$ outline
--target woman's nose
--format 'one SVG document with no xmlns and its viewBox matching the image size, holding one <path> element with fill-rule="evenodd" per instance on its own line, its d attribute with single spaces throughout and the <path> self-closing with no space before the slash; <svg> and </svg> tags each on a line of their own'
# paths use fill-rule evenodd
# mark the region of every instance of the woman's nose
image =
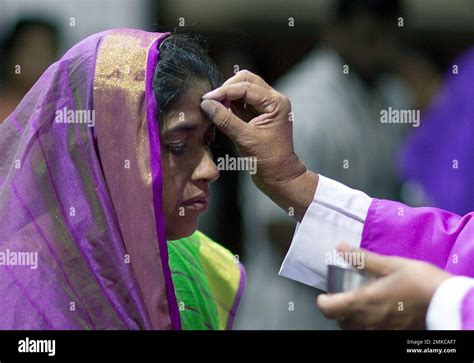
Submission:
<svg viewBox="0 0 474 363">
<path fill-rule="evenodd" d="M 219 178 L 219 171 L 216 165 L 213 160 L 212 155 L 206 150 L 202 155 L 200 162 L 195 171 L 194 180 L 202 180 L 208 182 L 206 183 L 211 183 L 215 181 Z"/>
</svg>

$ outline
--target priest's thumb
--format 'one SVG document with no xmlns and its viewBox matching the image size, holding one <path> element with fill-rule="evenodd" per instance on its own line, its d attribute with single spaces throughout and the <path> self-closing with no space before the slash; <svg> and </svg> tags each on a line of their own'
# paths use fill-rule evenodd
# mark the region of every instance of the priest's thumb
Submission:
<svg viewBox="0 0 474 363">
<path fill-rule="evenodd" d="M 244 137 L 248 134 L 247 131 L 250 126 L 239 118 L 221 103 L 214 100 L 203 100 L 200 105 L 202 110 L 215 125 L 240 148 L 241 145 L 245 143 Z"/>
</svg>

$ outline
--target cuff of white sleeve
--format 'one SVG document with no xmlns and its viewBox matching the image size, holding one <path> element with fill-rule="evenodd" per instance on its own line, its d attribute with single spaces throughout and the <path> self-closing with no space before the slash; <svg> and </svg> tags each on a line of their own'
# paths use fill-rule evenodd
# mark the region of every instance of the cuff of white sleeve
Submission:
<svg viewBox="0 0 474 363">
<path fill-rule="evenodd" d="M 340 183 L 320 175 L 317 189 L 313 201 L 306 212 L 301 224 L 297 225 L 292 243 L 279 272 L 280 275 L 322 290 L 326 290 L 327 266 L 338 242 L 344 241 L 355 247 L 359 247 L 361 239 L 363 227 L 372 199 L 364 193 L 350 188 Z"/>
<path fill-rule="evenodd" d="M 463 299 L 468 291 L 474 287 L 474 279 L 462 276 L 457 276 L 448 279 L 441 284 L 436 290 L 431 300 L 426 317 L 426 325 L 428 330 L 460 330 L 462 326 L 461 315 L 461 308 Z"/>
</svg>

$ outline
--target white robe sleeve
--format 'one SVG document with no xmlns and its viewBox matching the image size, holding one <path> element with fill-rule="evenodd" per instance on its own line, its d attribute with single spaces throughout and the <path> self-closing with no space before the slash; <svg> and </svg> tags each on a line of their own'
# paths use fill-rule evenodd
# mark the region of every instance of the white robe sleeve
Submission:
<svg viewBox="0 0 474 363">
<path fill-rule="evenodd" d="M 430 302 L 426 317 L 426 327 L 430 330 L 459 330 L 462 328 L 461 313 L 461 309 L 463 300 L 468 291 L 474 287 L 474 279 L 462 276 L 456 276 L 448 279 L 441 284 L 436 290 Z"/>
<path fill-rule="evenodd" d="M 364 193 L 350 188 L 340 183 L 320 175 L 317 189 L 312 202 L 306 212 L 302 222 L 297 225 L 290 248 L 281 267 L 279 274 L 283 276 L 322 290 L 326 290 L 327 264 L 334 255 L 336 244 L 340 241 L 344 241 L 355 247 L 360 247 L 362 230 L 372 199 Z"/>
</svg>

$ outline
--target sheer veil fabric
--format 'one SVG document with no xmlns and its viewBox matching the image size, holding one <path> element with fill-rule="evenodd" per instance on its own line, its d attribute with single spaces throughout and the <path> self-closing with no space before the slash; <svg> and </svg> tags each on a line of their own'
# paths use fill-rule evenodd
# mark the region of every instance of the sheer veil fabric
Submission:
<svg viewBox="0 0 474 363">
<path fill-rule="evenodd" d="M 179 313 L 169 267 L 162 207 L 162 176 L 157 118 L 158 107 L 152 88 L 152 79 L 159 55 L 159 44 L 170 33 L 153 33 L 129 29 L 117 29 L 93 35 L 73 47 L 57 62 L 49 67 L 15 110 L 0 127 L 0 318 L 0 329 L 180 329 Z"/>
</svg>

